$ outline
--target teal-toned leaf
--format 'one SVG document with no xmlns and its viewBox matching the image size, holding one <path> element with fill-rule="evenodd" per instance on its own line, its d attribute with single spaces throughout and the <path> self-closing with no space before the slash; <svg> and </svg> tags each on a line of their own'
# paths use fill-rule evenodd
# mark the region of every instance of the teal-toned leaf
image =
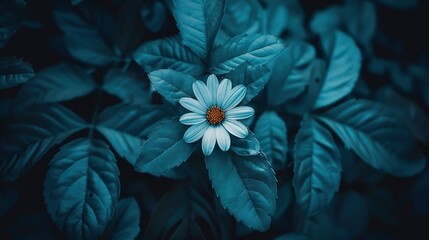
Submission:
<svg viewBox="0 0 429 240">
<path fill-rule="evenodd" d="M 225 0 L 219 0 L 215 1 L 209 0 L 189 0 L 185 1 L 179 0 L 173 0 L 172 11 L 184 43 L 187 46 L 202 60 L 206 60 L 210 54 L 213 44 L 215 38 L 221 23 L 225 7 Z"/>
<path fill-rule="evenodd" d="M 133 167 L 140 153 L 143 144 L 150 132 L 151 127 L 169 115 L 164 107 L 159 107 L 147 105 L 146 106 L 124 103 L 111 107 L 110 107 L 103 111 L 98 118 L 96 127 L 99 132 L 104 135 L 109 142 L 118 154 L 122 157 L 124 157 Z"/>
<path fill-rule="evenodd" d="M 375 4 L 369 1 L 360 1 L 348 0 L 344 6 L 343 15 L 346 28 L 351 35 L 361 43 L 365 45 L 369 44 L 375 33 L 377 26 L 377 14 Z"/>
<path fill-rule="evenodd" d="M 283 170 L 286 165 L 287 161 L 287 153 L 288 149 L 286 124 L 276 113 L 271 111 L 267 111 L 262 114 L 259 118 L 255 125 L 254 131 L 257 138 L 260 142 L 262 151 L 264 152 L 268 160 L 276 171 Z"/>
<path fill-rule="evenodd" d="M 25 172 L 35 165 L 45 153 L 55 145 L 59 143 L 72 134 L 86 126 L 85 121 L 68 109 L 59 105 L 50 104 L 42 106 L 36 106 L 24 112 L 19 113 L 7 120 L 7 123 L 1 131 L 2 138 L 0 138 L 0 175 L 2 179 L 11 181 L 15 180 Z"/>
<path fill-rule="evenodd" d="M 77 66 L 66 64 L 60 64 L 41 71 L 27 84 L 23 85 L 18 94 L 16 104 L 21 108 L 26 107 L 40 103 L 56 102 L 69 100 L 86 95 L 96 88 L 96 83 L 88 73 L 82 68 Z"/>
<path fill-rule="evenodd" d="M 205 68 L 203 62 L 191 50 L 191 49 L 182 44 L 180 37 L 175 37 L 171 38 L 166 38 L 144 43 L 136 50 L 133 56 L 134 60 L 147 72 L 149 72 L 161 69 L 167 69 L 167 68 L 195 76 L 199 75 L 205 72 Z"/>
<path fill-rule="evenodd" d="M 279 105 L 287 101 L 296 97 L 304 91 L 309 82 L 314 60 L 316 56 L 315 48 L 304 42 L 294 42 L 286 49 L 279 56 L 275 61 L 270 80 L 267 87 L 268 104 L 274 106 Z"/>
<path fill-rule="evenodd" d="M 249 130 L 249 134 L 244 138 L 240 138 L 232 137 L 231 142 L 231 150 L 236 154 L 242 156 L 248 156 L 259 155 L 261 151 L 261 149 L 260 144 L 258 140 L 255 136 L 255 134 L 250 131 Z"/>
<path fill-rule="evenodd" d="M 376 169 L 384 171 L 393 175 L 402 177 L 415 175 L 423 169 L 426 163 L 426 159 L 418 148 L 411 134 L 405 125 L 398 120 L 393 113 L 381 105 L 365 100 L 350 100 L 339 105 L 325 113 L 318 116 L 317 118 L 330 127 L 346 145 L 346 147 L 350 148 L 364 161 Z"/>
<path fill-rule="evenodd" d="M 141 9 L 140 13 L 141 21 L 142 19 L 144 25 L 150 32 L 155 33 L 160 32 L 163 28 L 167 19 L 167 10 L 162 1 L 154 1 L 150 3 L 144 3 Z"/>
<path fill-rule="evenodd" d="M 135 73 L 130 71 L 124 72 L 118 69 L 112 69 L 106 73 L 102 87 L 103 90 L 112 95 L 116 96 L 122 100 L 123 102 L 141 104 L 147 104 L 151 103 L 152 95 L 149 90 L 149 86 L 143 80 L 143 75 Z"/>
<path fill-rule="evenodd" d="M 344 233 L 342 234 L 347 235 L 347 239 L 354 239 L 359 238 L 366 229 L 369 223 L 369 216 L 367 200 L 363 196 L 358 193 L 353 191 L 349 191 L 341 197 L 337 207 L 338 209 L 338 214 L 336 217 L 337 225 L 339 228 L 343 228 Z"/>
<path fill-rule="evenodd" d="M 28 63 L 20 59 L 12 57 L 4 57 L 0 59 L 0 89 L 10 88 L 26 82 L 30 79 L 34 77 L 35 74 L 31 64 Z"/>
<path fill-rule="evenodd" d="M 139 172 L 152 173 L 150 174 L 158 175 L 165 171 L 178 166 L 188 159 L 195 149 L 196 145 L 187 143 L 183 140 L 183 136 L 186 130 L 186 126 L 180 123 L 177 118 L 172 118 L 172 119 L 165 121 L 155 129 L 153 131 L 149 136 L 147 141 L 143 145 L 141 149 L 141 153 L 135 165 L 135 170 Z"/>
<path fill-rule="evenodd" d="M 273 240 L 310 240 L 310 238 L 304 234 L 300 233 L 298 233 L 292 232 L 294 233 L 288 233 L 277 237 Z"/>
<path fill-rule="evenodd" d="M 299 207 L 302 212 L 304 217 L 309 217 L 317 214 L 330 203 L 334 195 L 339 189 L 341 173 L 342 167 L 341 167 L 339 151 L 329 131 L 319 124 L 311 116 L 306 115 L 301 123 L 301 127 L 295 139 L 294 156 L 295 159 L 293 184 L 295 188 L 296 200 Z"/>
<path fill-rule="evenodd" d="M 343 10 L 344 9 L 339 6 L 334 5 L 315 12 L 310 22 L 310 28 L 312 32 L 321 35 L 331 34 L 333 33 L 338 29 L 339 29 L 344 20 L 343 19 Z"/>
<path fill-rule="evenodd" d="M 50 163 L 44 185 L 44 196 L 48 211 L 52 219 L 63 232 L 71 239 L 97 239 L 102 235 L 114 211 L 120 192 L 119 172 L 114 154 L 110 150 L 107 144 L 102 141 L 88 138 L 79 138 L 63 146 Z"/>
<path fill-rule="evenodd" d="M 77 5 L 82 2 L 84 1 L 82 0 L 72 0 L 70 1 L 72 5 Z"/>
<path fill-rule="evenodd" d="M 279 39 L 270 35 L 258 34 L 251 34 L 247 35 L 240 35 L 229 40 L 214 50 L 214 52 L 211 56 L 210 63 L 210 69 L 212 73 L 219 74 L 224 74 L 229 72 L 245 62 L 247 62 L 251 65 L 262 65 L 267 63 L 274 59 L 287 46 Z"/>
<path fill-rule="evenodd" d="M 361 66 L 361 54 L 359 49 L 351 37 L 337 30 L 334 35 L 331 35 L 322 37 L 322 44 L 329 59 L 329 64 L 324 83 L 317 99 L 313 108 L 320 108 L 332 104 L 350 93 L 353 89 L 358 79 Z"/>
<path fill-rule="evenodd" d="M 7 43 L 11 37 L 18 29 L 25 18 L 26 14 L 26 9 L 27 3 L 23 0 L 5 0 L 0 2 L 0 49 L 4 47 Z"/>
<path fill-rule="evenodd" d="M 417 7 L 419 2 L 419 0 L 376 0 L 379 4 L 396 9 L 403 10 L 412 9 Z"/>
<path fill-rule="evenodd" d="M 140 231 L 140 210 L 137 201 L 133 198 L 128 198 L 124 199 L 121 199 L 116 206 L 114 213 L 106 230 L 105 237 L 112 240 L 135 239 Z"/>
<path fill-rule="evenodd" d="M 148 76 L 152 83 L 155 89 L 170 103 L 175 104 L 183 97 L 192 97 L 194 96 L 192 88 L 192 84 L 196 81 L 192 76 L 179 72 L 169 69 L 161 69 L 163 70 L 158 70 L 150 73 Z"/>
<path fill-rule="evenodd" d="M 228 210 L 236 219 L 248 227 L 261 231 L 265 231 L 270 227 L 271 219 L 275 212 L 276 206 L 277 190 L 275 174 L 263 153 L 258 155 L 245 157 L 234 154 L 230 152 L 223 152 L 216 148 L 210 156 L 206 156 L 205 161 L 213 187 L 217 195 L 220 199 L 222 206 Z"/>
<path fill-rule="evenodd" d="M 252 66 L 245 62 L 227 74 L 226 77 L 232 81 L 232 85 L 235 86 L 240 84 L 246 86 L 247 90 L 245 98 L 242 100 L 242 104 L 245 104 L 249 102 L 261 92 L 267 83 L 270 77 L 270 73 L 271 73 L 269 68 L 263 65 L 256 65 Z"/>
</svg>

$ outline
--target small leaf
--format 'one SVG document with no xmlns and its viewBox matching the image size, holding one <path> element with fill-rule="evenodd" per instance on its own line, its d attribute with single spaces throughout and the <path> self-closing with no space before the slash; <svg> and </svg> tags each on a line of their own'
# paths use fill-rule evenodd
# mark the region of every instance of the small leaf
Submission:
<svg viewBox="0 0 429 240">
<path fill-rule="evenodd" d="M 4 57 L 0 59 L 0 89 L 10 88 L 26 82 L 30 79 L 34 77 L 35 73 L 31 65 L 23 60 L 13 57 Z"/>
<path fill-rule="evenodd" d="M 347 1 L 344 7 L 343 14 L 345 18 L 344 21 L 347 29 L 351 34 L 354 37 L 361 43 L 365 45 L 368 45 L 372 39 L 375 33 L 377 26 L 377 16 L 375 4 L 369 1 Z"/>
<path fill-rule="evenodd" d="M 140 210 L 137 201 L 133 198 L 128 198 L 124 199 L 121 199 L 116 206 L 114 213 L 107 228 L 106 227 L 107 232 L 105 234 L 106 238 L 113 240 L 132 239 L 136 238 L 140 231 Z"/>
<path fill-rule="evenodd" d="M 229 40 L 215 50 L 210 60 L 211 72 L 217 74 L 224 74 L 229 72 L 245 62 L 247 62 L 251 65 L 262 65 L 269 62 L 279 55 L 286 46 L 282 41 L 275 37 L 269 35 L 259 34 L 251 34 L 247 35 L 240 35 Z"/>
<path fill-rule="evenodd" d="M 188 159 L 195 149 L 196 145 L 187 143 L 183 140 L 183 136 L 186 130 L 186 126 L 180 123 L 177 118 L 172 118 L 172 119 L 165 121 L 155 129 L 153 131 L 149 136 L 148 140 L 144 143 L 139 157 L 135 165 L 135 170 L 139 172 L 152 173 L 150 174 L 158 175 L 165 171 L 178 166 Z"/>
<path fill-rule="evenodd" d="M 206 164 L 213 187 L 221 202 L 222 206 L 228 210 L 236 219 L 248 227 L 260 231 L 267 231 L 271 222 L 271 218 L 275 212 L 276 206 L 277 190 L 275 174 L 263 153 L 258 155 L 245 157 L 236 155 L 230 152 L 223 152 L 216 148 L 214 152 L 205 159 Z"/>
<path fill-rule="evenodd" d="M 286 124 L 276 113 L 271 111 L 267 111 L 262 114 L 259 118 L 255 125 L 254 131 L 257 138 L 260 142 L 262 151 L 266 154 L 267 159 L 276 171 L 283 170 L 286 165 L 287 161 L 287 153 L 288 149 Z"/>
<path fill-rule="evenodd" d="M 248 156 L 259 155 L 261 151 L 260 143 L 259 142 L 257 138 L 256 140 L 255 134 L 250 131 L 249 130 L 249 134 L 244 138 L 240 138 L 232 137 L 231 142 L 231 150 L 236 154 L 242 156 Z"/>
<path fill-rule="evenodd" d="M 296 97 L 304 91 L 309 82 L 314 60 L 316 57 L 315 49 L 309 44 L 302 42 L 291 43 L 291 46 L 284 50 L 275 61 L 270 80 L 267 87 L 268 104 L 272 106 L 276 106 Z"/>
<path fill-rule="evenodd" d="M 310 23 L 310 28 L 312 32 L 321 35 L 331 34 L 337 30 L 338 29 L 339 29 L 343 21 L 343 9 L 338 6 L 334 5 L 318 11 L 314 13 Z"/>
<path fill-rule="evenodd" d="M 3 136 L 0 140 L 0 175 L 3 180 L 14 181 L 25 172 L 35 165 L 41 159 L 45 153 L 55 145 L 59 143 L 72 134 L 84 128 L 87 123 L 77 115 L 66 108 L 55 104 L 40 106 L 36 106 L 8 119 L 8 122 L 1 132 Z"/>
<path fill-rule="evenodd" d="M 397 120 L 394 114 L 379 104 L 364 100 L 350 100 L 339 105 L 325 113 L 317 117 L 319 119 L 330 127 L 346 145 L 346 147 L 350 148 L 364 161 L 376 169 L 382 170 L 395 176 L 403 177 L 415 175 L 425 167 L 426 162 L 425 158 L 417 146 L 412 136 L 406 126 Z"/>
<path fill-rule="evenodd" d="M 151 126 L 155 125 L 159 121 L 163 120 L 168 114 L 165 108 L 160 107 L 135 105 L 133 104 L 125 103 L 110 107 L 103 111 L 98 118 L 96 127 L 99 132 L 104 135 L 109 142 L 118 154 L 123 157 L 132 165 L 134 165 L 140 153 L 143 144 L 150 132 Z"/>
<path fill-rule="evenodd" d="M 7 1 L 1 1 L 0 4 L 0 49 L 4 47 L 12 36 L 19 28 L 26 15 L 26 9 L 27 5 L 26 1 L 20 0 L 16 0 L 12 1 L 11 0 Z"/>
<path fill-rule="evenodd" d="M 147 72 L 149 72 L 161 69 L 167 69 L 167 68 L 187 74 L 195 76 L 202 74 L 205 72 L 204 64 L 189 48 L 182 44 L 179 37 L 174 37 L 172 38 L 168 38 L 156 40 L 151 42 L 143 43 L 135 52 L 133 56 L 134 60 Z"/>
<path fill-rule="evenodd" d="M 163 1 L 154 1 L 151 3 L 144 3 L 142 7 L 140 12 L 140 16 L 145 26 L 150 32 L 155 33 L 159 32 L 164 28 L 167 17 L 167 12 L 166 8 L 162 2 Z"/>
<path fill-rule="evenodd" d="M 194 96 L 192 88 L 192 84 L 196 81 L 192 76 L 179 72 L 169 69 L 161 69 L 163 70 L 158 70 L 150 73 L 148 76 L 152 83 L 154 87 L 160 94 L 166 98 L 166 100 L 174 105 L 183 97 L 192 97 Z"/>
<path fill-rule="evenodd" d="M 184 43 L 187 46 L 202 60 L 206 60 L 211 51 L 213 43 L 221 23 L 225 7 L 225 0 L 219 0 L 215 1 L 209 0 L 189 0 L 185 1 L 179 0 L 173 0 L 172 11 Z"/>
<path fill-rule="evenodd" d="M 294 152 L 295 163 L 294 168 L 294 177 L 293 184 L 295 188 L 296 200 L 299 207 L 303 214 L 303 217 L 309 217 L 315 215 L 330 203 L 334 195 L 339 189 L 341 173 L 340 153 L 329 131 L 316 122 L 311 116 L 306 115 L 302 121 L 300 130 L 296 136 Z"/>
<path fill-rule="evenodd" d="M 322 44 L 326 53 L 328 54 L 329 60 L 329 64 L 324 83 L 314 106 L 315 109 L 329 105 L 341 99 L 352 91 L 358 79 L 361 66 L 361 54 L 359 49 L 351 38 L 338 30 L 334 35 L 324 36 L 322 39 Z"/>
<path fill-rule="evenodd" d="M 119 178 L 119 172 L 114 154 L 110 150 L 107 144 L 99 140 L 84 138 L 79 138 L 63 146 L 52 160 L 45 180 L 44 189 L 44 195 L 48 210 L 53 220 L 61 230 L 65 232 L 69 239 L 97 239 L 102 235 L 112 215 L 119 196 L 120 187 Z"/>
<path fill-rule="evenodd" d="M 69 100 L 86 95 L 95 89 L 96 85 L 91 76 L 80 67 L 67 64 L 60 64 L 43 70 L 36 74 L 33 80 L 23 86 L 20 90 L 17 97 L 16 104 L 21 108 L 28 107 L 40 103 L 56 102 Z"/>
</svg>

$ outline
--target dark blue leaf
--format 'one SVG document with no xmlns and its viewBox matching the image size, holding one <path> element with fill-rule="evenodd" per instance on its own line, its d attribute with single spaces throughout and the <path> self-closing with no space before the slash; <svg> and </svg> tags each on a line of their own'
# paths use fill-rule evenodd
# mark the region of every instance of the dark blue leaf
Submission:
<svg viewBox="0 0 429 240">
<path fill-rule="evenodd" d="M 340 153 L 329 131 L 315 121 L 312 116 L 306 115 L 301 124 L 301 128 L 296 137 L 294 151 L 295 164 L 294 167 L 294 177 L 293 184 L 295 188 L 296 201 L 304 217 L 309 217 L 317 214 L 330 203 L 334 195 L 339 189 L 342 168 L 340 161 Z"/>
<path fill-rule="evenodd" d="M 329 58 L 329 64 L 324 83 L 317 99 L 313 108 L 320 108 L 332 104 L 350 93 L 353 89 L 355 84 L 358 79 L 361 66 L 361 54 L 359 49 L 356 45 L 352 38 L 341 32 L 339 30 L 333 34 L 322 37 L 322 45 L 324 48 L 325 52 Z"/>
<path fill-rule="evenodd" d="M 411 189 L 411 193 L 412 207 L 414 213 L 418 216 L 428 216 L 429 214 L 429 205 L 427 204 L 429 201 L 429 193 L 427 189 L 429 185 L 429 169 L 427 169 L 419 176 L 413 185 Z"/>
<path fill-rule="evenodd" d="M 0 49 L 4 47 L 13 34 L 17 31 L 20 26 L 26 15 L 26 9 L 27 3 L 23 0 L 3 0 L 0 4 Z"/>
<path fill-rule="evenodd" d="M 145 26 L 150 32 L 155 33 L 160 32 L 164 26 L 167 18 L 167 10 L 162 1 L 153 1 L 152 3 L 144 4 L 143 5 L 140 12 L 140 16 Z"/>
<path fill-rule="evenodd" d="M 149 136 L 147 141 L 143 145 L 141 149 L 141 153 L 135 165 L 135 170 L 139 172 L 144 172 L 159 175 L 168 170 L 178 166 L 188 159 L 195 149 L 196 145 L 186 143 L 183 139 L 183 135 L 186 130 L 186 126 L 180 123 L 177 118 L 172 118 L 172 119 L 165 121 L 155 129 L 153 131 Z"/>
<path fill-rule="evenodd" d="M 250 131 L 249 130 L 249 134 L 244 138 L 240 138 L 232 137 L 231 142 L 231 150 L 236 154 L 242 156 L 249 156 L 256 155 L 260 154 L 261 150 L 260 144 L 258 140 L 257 138 L 256 140 L 255 134 Z"/>
<path fill-rule="evenodd" d="M 344 9 L 339 6 L 334 5 L 318 11 L 314 13 L 310 23 L 310 28 L 312 32 L 318 34 L 322 35 L 331 34 L 336 30 L 340 28 L 341 24 L 343 24 L 343 10 Z"/>
<path fill-rule="evenodd" d="M 412 176 L 423 170 L 426 160 L 419 149 L 407 127 L 398 120 L 393 113 L 381 105 L 365 100 L 350 100 L 339 105 L 325 113 L 317 117 L 319 119 L 330 127 L 338 136 L 345 143 L 346 147 L 350 148 L 364 161 L 376 169 L 381 170 L 396 176 Z"/>
<path fill-rule="evenodd" d="M 69 100 L 86 95 L 96 88 L 96 84 L 90 75 L 83 69 L 77 66 L 66 64 L 60 64 L 41 71 L 27 84 L 23 85 L 18 94 L 16 101 L 16 105 L 21 108 L 28 107 L 40 103 L 56 102 Z"/>
<path fill-rule="evenodd" d="M 293 232 L 294 233 L 288 233 L 277 237 L 273 240 L 309 240 L 311 239 L 307 236 L 301 233 L 297 233 Z"/>
<path fill-rule="evenodd" d="M 124 103 L 111 107 L 110 107 L 103 111 L 98 118 L 96 127 L 99 132 L 104 135 L 115 150 L 120 156 L 125 158 L 131 165 L 134 165 L 140 153 L 143 144 L 150 132 L 151 126 L 164 119 L 168 114 L 166 109 L 162 107 L 156 107 L 148 105 L 144 106 Z"/>
<path fill-rule="evenodd" d="M 283 170 L 287 162 L 287 153 L 288 149 L 286 124 L 276 113 L 271 111 L 267 111 L 262 114 L 259 118 L 255 125 L 254 131 L 257 138 L 260 142 L 262 151 L 266 154 L 267 159 L 276 171 Z"/>
<path fill-rule="evenodd" d="M 61 230 L 65 232 L 69 239 L 97 239 L 102 235 L 114 211 L 120 193 L 119 172 L 114 154 L 110 150 L 107 144 L 99 140 L 84 138 L 79 138 L 63 146 L 50 162 L 50 166 L 45 181 L 44 195 L 48 210 L 53 220 Z"/>
<path fill-rule="evenodd" d="M 359 237 L 366 229 L 369 223 L 369 216 L 367 200 L 362 196 L 358 193 L 351 191 L 345 194 L 341 197 L 340 201 L 337 207 L 338 214 L 336 219 L 338 228 L 342 230 L 344 235 L 347 235 L 347 239 L 355 239 Z"/>
<path fill-rule="evenodd" d="M 155 89 L 170 103 L 175 104 L 183 97 L 192 97 L 194 96 L 192 88 L 192 84 L 196 81 L 192 76 L 179 72 L 169 69 L 161 69 L 163 70 L 158 70 L 150 73 L 148 76 L 152 83 Z"/>
<path fill-rule="evenodd" d="M 105 237 L 112 240 L 135 239 L 140 231 L 140 210 L 137 201 L 133 198 L 128 198 L 124 199 L 121 199 L 116 206 L 114 213 L 106 230 Z"/>
<path fill-rule="evenodd" d="M 265 231 L 270 227 L 271 219 L 275 212 L 276 206 L 277 190 L 275 174 L 263 153 L 258 155 L 245 157 L 236 155 L 230 152 L 223 152 L 216 148 L 214 152 L 205 159 L 206 164 L 213 187 L 221 202 L 222 206 L 228 210 L 236 219 L 248 227 L 261 231 Z"/>
<path fill-rule="evenodd" d="M 35 73 L 31 65 L 28 63 L 20 59 L 12 57 L 4 57 L 0 59 L 0 89 L 10 88 L 26 82 L 30 79 L 34 77 Z"/>
<path fill-rule="evenodd" d="M 86 125 L 85 121 L 77 115 L 66 108 L 59 105 L 51 104 L 50 105 L 38 106 L 33 107 L 25 112 L 20 113 L 10 118 L 7 125 L 1 131 L 3 136 L 0 140 L 0 175 L 2 179 L 11 181 L 15 180 L 25 172 L 37 163 L 44 154 L 55 145 L 59 143 L 72 134 L 79 130 L 83 129 Z"/>
<path fill-rule="evenodd" d="M 189 0 L 185 1 L 181 0 L 173 0 L 172 7 L 172 11 L 183 39 L 184 44 L 190 48 L 200 59 L 205 60 L 210 55 L 214 40 L 220 26 L 224 12 L 225 6 L 225 0 L 219 0 L 215 1 L 209 0 Z"/>
<path fill-rule="evenodd" d="M 361 43 L 368 46 L 373 37 L 376 30 L 377 24 L 377 16 L 376 9 L 374 3 L 367 1 L 347 1 L 344 7 L 343 13 L 344 21 L 347 31 Z"/>
<path fill-rule="evenodd" d="M 269 35 L 259 34 L 250 34 L 248 35 L 240 35 L 229 40 L 222 45 L 215 49 L 210 59 L 211 72 L 217 74 L 224 74 L 229 72 L 247 61 L 251 65 L 259 65 L 266 64 L 279 55 L 286 46 L 280 39 Z"/>
<path fill-rule="evenodd" d="M 147 72 L 149 72 L 161 69 L 167 69 L 167 68 L 195 76 L 201 74 L 205 71 L 203 62 L 187 47 L 180 42 L 180 37 L 175 37 L 171 38 L 167 38 L 153 41 L 152 42 L 144 43 L 136 50 L 133 56 L 134 60 Z"/>
<path fill-rule="evenodd" d="M 82 0 L 70 0 L 71 4 L 73 5 L 77 5 L 82 2 L 84 1 Z"/>
<path fill-rule="evenodd" d="M 400 217 L 398 209 L 394 201 L 395 199 L 394 195 L 390 192 L 385 189 L 378 187 L 371 189 L 368 195 L 367 201 L 369 209 L 373 214 L 385 222 L 390 224 L 396 227 L 400 227 Z M 366 225 L 369 223 L 367 222 L 364 224 Z"/>
</svg>

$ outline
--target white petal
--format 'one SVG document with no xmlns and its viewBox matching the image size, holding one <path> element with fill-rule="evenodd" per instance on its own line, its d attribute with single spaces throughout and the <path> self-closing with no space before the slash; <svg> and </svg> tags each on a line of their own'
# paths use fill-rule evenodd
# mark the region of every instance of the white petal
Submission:
<svg viewBox="0 0 429 240">
<path fill-rule="evenodd" d="M 197 99 L 203 106 L 207 108 L 207 109 L 211 107 L 213 102 L 212 101 L 211 95 L 207 87 L 203 82 L 198 80 L 199 81 L 195 81 L 192 86 L 193 90 L 194 93 Z"/>
<path fill-rule="evenodd" d="M 220 107 L 221 106 L 222 106 L 228 94 L 231 90 L 232 86 L 232 82 L 228 79 L 224 78 L 219 85 L 217 92 L 217 100 L 216 105 Z"/>
<path fill-rule="evenodd" d="M 254 109 L 250 107 L 246 106 L 239 106 L 225 112 L 225 118 L 228 119 L 232 119 L 239 120 L 248 118 L 254 115 Z"/>
<path fill-rule="evenodd" d="M 192 98 L 184 97 L 180 99 L 179 102 L 183 107 L 193 112 L 201 114 L 206 114 L 208 108 L 205 108 L 201 103 L 194 99 Z"/>
<path fill-rule="evenodd" d="M 222 124 L 226 129 L 230 133 L 235 136 L 239 138 L 245 138 L 248 134 L 248 130 L 246 126 L 245 126 L 240 122 L 236 120 L 231 120 L 227 119 L 222 122 Z"/>
<path fill-rule="evenodd" d="M 204 134 L 209 125 L 207 122 L 205 122 L 195 125 L 192 126 L 188 128 L 183 137 L 184 141 L 187 143 L 192 143 L 198 141 Z"/>
<path fill-rule="evenodd" d="M 222 125 L 218 125 L 217 127 L 216 125 L 216 137 L 218 145 L 222 151 L 228 151 L 231 145 L 231 141 L 230 136 L 226 130 Z"/>
<path fill-rule="evenodd" d="M 225 99 L 223 105 L 220 107 L 223 109 L 226 111 L 227 111 L 233 108 L 239 104 L 244 98 L 246 94 L 247 90 L 243 85 L 238 85 L 232 89 L 228 94 L 227 98 Z"/>
<path fill-rule="evenodd" d="M 217 103 L 217 91 L 219 84 L 217 77 L 213 74 L 210 74 L 207 80 L 207 86 L 212 98 L 212 105 L 216 105 Z"/>
<path fill-rule="evenodd" d="M 216 142 L 216 134 L 215 127 L 213 126 L 209 126 L 205 132 L 202 141 L 202 149 L 203 153 L 205 156 L 209 156 L 212 152 L 215 146 Z"/>
<path fill-rule="evenodd" d="M 189 125 L 193 125 L 201 123 L 205 121 L 207 121 L 206 116 L 201 114 L 195 113 L 187 113 L 183 115 L 182 115 L 179 120 L 182 124 Z"/>
</svg>

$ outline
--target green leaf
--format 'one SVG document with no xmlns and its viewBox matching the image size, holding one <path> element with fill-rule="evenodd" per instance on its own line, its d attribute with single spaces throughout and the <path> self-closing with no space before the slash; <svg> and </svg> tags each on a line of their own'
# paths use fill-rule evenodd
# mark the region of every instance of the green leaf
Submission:
<svg viewBox="0 0 429 240">
<path fill-rule="evenodd" d="M 156 40 L 151 42 L 143 43 L 134 53 L 133 58 L 147 73 L 161 69 L 170 69 L 194 76 L 203 74 L 205 71 L 204 63 L 189 48 L 182 44 L 180 37 L 174 37 L 172 38 L 168 38 Z"/>
<path fill-rule="evenodd" d="M 86 95 L 96 88 L 96 83 L 88 73 L 80 67 L 67 64 L 61 64 L 46 69 L 39 72 L 31 81 L 24 85 L 22 87 L 18 93 L 16 105 L 22 108 L 28 107 L 40 103 L 56 102 L 69 100 Z"/>
<path fill-rule="evenodd" d="M 196 145 L 187 143 L 183 140 L 183 136 L 186 130 L 186 126 L 180 123 L 176 117 L 163 122 L 157 127 L 153 131 L 149 136 L 148 140 L 144 143 L 139 157 L 135 165 L 135 170 L 139 172 L 152 173 L 150 174 L 159 175 L 168 170 L 178 166 L 188 159 L 195 149 Z"/>
<path fill-rule="evenodd" d="M 121 199 L 116 206 L 114 213 L 106 230 L 105 237 L 112 240 L 135 239 L 140 231 L 140 210 L 137 201 L 133 198 L 128 198 L 124 199 Z"/>
<path fill-rule="evenodd" d="M 249 131 L 248 135 L 244 138 L 240 138 L 234 137 L 231 138 L 231 150 L 236 154 L 242 156 L 251 156 L 260 154 L 261 150 L 260 144 L 258 140 L 253 132 Z"/>
<path fill-rule="evenodd" d="M 242 100 L 242 104 L 245 104 L 249 102 L 255 97 L 257 96 L 259 92 L 263 90 L 268 81 L 270 77 L 270 69 L 263 65 L 258 65 L 252 66 L 245 62 L 227 74 L 226 77 L 232 81 L 232 85 L 235 86 L 240 84 L 246 86 L 247 90 L 245 98 Z"/>
<path fill-rule="evenodd" d="M 6 1 L 1 1 L 0 4 L 0 49 L 4 47 L 12 36 L 19 28 L 26 15 L 26 9 L 27 5 L 26 1 L 22 0 L 10 0 Z"/>
<path fill-rule="evenodd" d="M 411 134 L 404 124 L 397 120 L 394 114 L 379 104 L 364 100 L 350 100 L 339 105 L 325 113 L 318 116 L 317 118 L 330 127 L 346 145 L 346 147 L 350 148 L 364 161 L 376 169 L 384 171 L 393 175 L 403 177 L 415 175 L 425 167 L 426 159 L 418 148 Z"/>
<path fill-rule="evenodd" d="M 103 134 L 118 154 L 127 160 L 133 167 L 141 151 L 142 146 L 149 134 L 149 129 L 163 119 L 168 115 L 166 108 L 147 105 L 145 106 L 123 103 L 106 109 L 98 117 L 96 128 L 101 134 Z"/>
<path fill-rule="evenodd" d="M 13 57 L 4 57 L 0 59 L 0 89 L 10 88 L 26 82 L 30 79 L 34 77 L 35 74 L 31 64 L 28 63 L 20 59 Z"/>
<path fill-rule="evenodd" d="M 267 159 L 276 171 L 283 170 L 286 165 L 287 161 L 287 153 L 288 149 L 287 136 L 287 130 L 285 122 L 274 112 L 270 111 L 265 111 L 259 118 L 255 125 L 254 131 L 257 138 L 260 142 L 262 151 L 266 154 Z"/>
<path fill-rule="evenodd" d="M 107 144 L 99 140 L 84 138 L 79 138 L 63 146 L 50 163 L 44 186 L 44 195 L 48 210 L 53 220 L 62 231 L 71 239 L 97 239 L 102 235 L 114 211 L 120 192 L 119 172 L 114 154 L 110 150 Z"/>
<path fill-rule="evenodd" d="M 213 74 L 224 74 L 229 72 L 245 62 L 247 62 L 251 65 L 262 65 L 269 62 L 279 55 L 286 46 L 280 39 L 269 35 L 259 34 L 251 34 L 247 35 L 240 35 L 229 40 L 215 50 L 210 60 L 210 69 Z"/>
<path fill-rule="evenodd" d="M 55 145 L 59 143 L 72 134 L 84 128 L 86 124 L 84 120 L 74 113 L 61 105 L 49 104 L 50 105 L 36 106 L 26 111 L 15 115 L 8 119 L 7 123 L 1 131 L 2 138 L 0 138 L 0 175 L 3 180 L 14 181 L 25 172 L 35 165 L 45 153 Z"/>
<path fill-rule="evenodd" d="M 304 217 L 309 217 L 316 214 L 330 203 L 335 193 L 339 189 L 341 173 L 340 153 L 329 131 L 319 124 L 311 116 L 306 115 L 302 121 L 300 130 L 296 136 L 294 152 L 295 163 L 294 168 L 294 175 L 293 184 L 295 188 L 296 200 L 299 207 Z"/>
<path fill-rule="evenodd" d="M 271 218 L 275 212 L 276 206 L 277 190 L 275 174 L 263 153 L 258 155 L 245 157 L 234 154 L 230 152 L 223 152 L 216 148 L 210 156 L 206 156 L 205 161 L 213 187 L 221 202 L 222 206 L 228 210 L 236 219 L 248 227 L 260 231 L 267 231 L 271 222 Z"/>
<path fill-rule="evenodd" d="M 206 60 L 210 54 L 214 40 L 220 26 L 224 12 L 225 6 L 225 0 L 219 0 L 215 1 L 209 0 L 189 0 L 185 1 L 181 0 L 173 0 L 172 5 L 172 11 L 184 43 L 187 46 L 202 60 Z"/>
<path fill-rule="evenodd" d="M 361 53 L 359 49 L 352 38 L 345 34 L 339 31 L 338 30 L 335 34 L 322 37 L 322 45 L 326 54 L 328 55 L 329 63 L 324 83 L 314 106 L 315 109 L 329 105 L 339 100 L 344 97 L 352 91 L 358 79 L 361 66 Z"/>
<path fill-rule="evenodd" d="M 150 73 L 148 76 L 152 83 L 154 87 L 161 95 L 165 97 L 166 100 L 174 105 L 183 97 L 192 97 L 194 96 L 192 88 L 192 84 L 196 81 L 192 76 L 179 72 L 169 69 L 161 69 L 163 70 L 158 70 Z"/>
</svg>

